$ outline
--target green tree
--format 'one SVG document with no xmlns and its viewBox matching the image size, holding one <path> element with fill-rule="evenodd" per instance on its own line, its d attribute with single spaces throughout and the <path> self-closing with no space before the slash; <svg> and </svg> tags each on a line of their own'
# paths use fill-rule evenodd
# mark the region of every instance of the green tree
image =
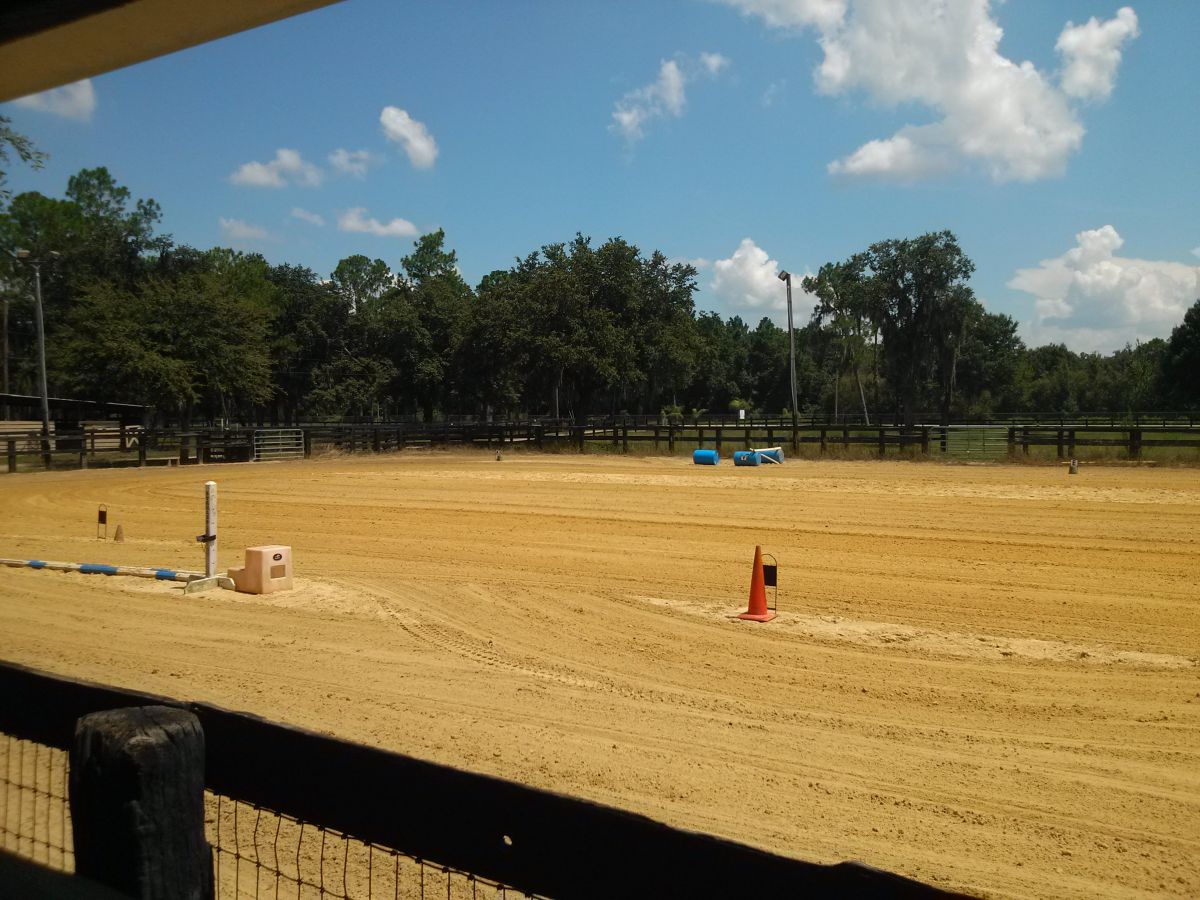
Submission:
<svg viewBox="0 0 1200 900">
<path fill-rule="evenodd" d="M 1173 330 L 1168 341 L 1162 363 L 1163 392 L 1170 402 L 1181 408 L 1191 410 L 1200 409 L 1200 298 L 1185 313 L 1182 323 Z"/>
<path fill-rule="evenodd" d="M 36 149 L 29 138 L 12 128 L 10 118 L 0 115 L 0 207 L 13 196 L 7 187 L 7 170 L 10 163 L 10 153 L 15 154 L 17 159 L 35 169 L 41 169 L 48 155 Z"/>
<path fill-rule="evenodd" d="M 473 293 L 458 271 L 455 251 L 444 249 L 445 233 L 442 229 L 418 238 L 411 254 L 402 259 L 401 264 L 406 277 L 397 291 L 403 297 L 397 298 L 409 306 L 415 321 L 413 339 L 407 343 L 412 353 L 410 368 L 411 385 L 427 421 L 432 421 L 436 407 L 448 405 L 454 391 L 460 387 L 453 365 L 467 320 Z"/>
<path fill-rule="evenodd" d="M 152 275 L 130 289 L 107 281 L 91 281 L 72 308 L 62 347 L 63 376 L 73 391 L 88 396 L 150 404 L 188 424 L 197 413 L 209 421 L 217 417 L 247 419 L 272 396 L 269 335 L 273 312 L 273 289 L 266 277 L 266 263 L 258 256 L 245 256 L 222 249 L 208 252 L 208 269 L 167 278 Z"/>
<path fill-rule="evenodd" d="M 372 260 L 360 253 L 340 260 L 330 278 L 331 283 L 351 312 L 355 312 L 363 305 L 369 301 L 377 298 L 396 284 L 396 278 L 386 263 L 379 259 Z"/>
<path fill-rule="evenodd" d="M 953 308 L 965 302 L 963 290 L 975 266 L 962 251 L 951 231 L 924 234 L 916 239 L 888 240 L 871 245 L 868 255 L 875 295 L 875 310 L 883 342 L 883 355 L 887 376 L 898 399 L 905 427 L 915 426 L 919 399 L 927 384 L 933 379 L 938 362 L 944 357 L 947 343 L 958 340 Z"/>
<path fill-rule="evenodd" d="M 271 350 L 276 417 L 287 423 L 295 423 L 310 394 L 317 386 L 317 372 L 331 363 L 349 335 L 350 303 L 331 283 L 322 282 L 313 271 L 305 267 L 281 264 L 267 271 L 267 279 L 275 288 L 277 314 Z"/>
<path fill-rule="evenodd" d="M 1011 316 L 983 311 L 973 322 L 967 332 L 958 363 L 958 385 L 964 401 L 963 412 L 970 417 L 986 419 L 998 412 L 1017 410 L 1021 405 L 1017 379 L 1018 367 L 1025 352 L 1024 344 L 1017 335 L 1017 323 Z"/>
<path fill-rule="evenodd" d="M 840 383 L 847 368 L 852 372 L 859 396 L 865 423 L 871 424 L 862 377 L 862 369 L 867 357 L 869 336 L 874 334 L 878 311 L 874 302 L 873 283 L 867 276 L 868 254 L 856 254 L 844 262 L 824 264 L 815 276 L 806 276 L 802 282 L 803 289 L 819 300 L 813 315 L 817 325 L 828 329 L 838 350 L 834 380 L 834 414 L 836 419 L 840 410 Z"/>
</svg>

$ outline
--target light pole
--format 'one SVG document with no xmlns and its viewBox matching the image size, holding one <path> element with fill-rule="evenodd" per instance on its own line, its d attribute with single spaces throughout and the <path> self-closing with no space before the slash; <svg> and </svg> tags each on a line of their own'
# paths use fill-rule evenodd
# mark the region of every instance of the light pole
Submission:
<svg viewBox="0 0 1200 900">
<path fill-rule="evenodd" d="M 25 262 L 33 268 L 35 279 L 35 318 L 38 349 L 39 378 L 42 418 L 42 455 L 44 467 L 49 468 L 51 463 L 50 448 L 50 427 L 45 352 L 45 346 L 40 272 L 41 260 L 34 258 L 29 250 L 21 248 L 8 251 L 17 262 Z M 49 256 L 54 259 L 60 255 L 55 251 L 50 251 Z"/>
<path fill-rule="evenodd" d="M 781 270 L 777 277 L 786 283 L 788 336 L 789 340 L 789 379 L 791 398 L 792 435 L 792 449 L 793 453 L 797 452 L 798 434 L 797 390 L 795 364 L 795 348 L 792 303 L 792 286 L 791 273 Z"/>
</svg>

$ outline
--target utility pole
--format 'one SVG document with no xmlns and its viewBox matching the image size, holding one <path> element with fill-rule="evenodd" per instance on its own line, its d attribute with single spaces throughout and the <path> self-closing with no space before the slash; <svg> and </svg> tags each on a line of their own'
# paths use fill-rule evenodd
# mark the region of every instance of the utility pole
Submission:
<svg viewBox="0 0 1200 900">
<path fill-rule="evenodd" d="M 50 424 L 45 352 L 45 343 L 40 269 L 42 260 L 33 258 L 28 249 L 19 248 L 8 251 L 18 262 L 26 262 L 33 268 L 35 279 L 35 319 L 38 350 L 39 382 L 42 418 L 42 436 L 41 445 L 43 464 L 48 469 L 51 464 L 50 435 Z M 7 328 L 5 328 L 5 380 L 7 383 Z M 60 255 L 52 250 L 48 256 L 55 259 Z M 7 315 L 7 302 L 4 310 Z"/>
<path fill-rule="evenodd" d="M 798 452 L 798 407 L 795 361 L 795 346 L 793 320 L 792 287 L 792 278 L 791 273 L 781 270 L 777 277 L 786 283 L 788 335 L 789 341 L 789 377 L 791 400 L 792 438 L 792 453 Z"/>
</svg>

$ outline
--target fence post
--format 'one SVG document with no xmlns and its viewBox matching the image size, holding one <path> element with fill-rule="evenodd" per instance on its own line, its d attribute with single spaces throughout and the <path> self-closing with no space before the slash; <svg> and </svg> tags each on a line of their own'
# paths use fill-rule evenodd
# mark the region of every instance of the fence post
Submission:
<svg viewBox="0 0 1200 900">
<path fill-rule="evenodd" d="M 675 450 L 675 440 L 674 429 L 675 427 L 673 423 L 668 423 L 668 449 L 669 453 L 673 454 Z"/>
<path fill-rule="evenodd" d="M 1129 458 L 1133 460 L 1137 460 L 1141 458 L 1142 442 L 1142 430 L 1138 428 L 1129 429 Z"/>
<path fill-rule="evenodd" d="M 1015 455 L 1016 449 L 1016 431 L 1015 427 L 1009 427 L 1007 435 L 1007 452 L 1010 457 Z"/>
<path fill-rule="evenodd" d="M 921 446 L 922 454 L 928 456 L 930 453 L 930 430 L 928 426 L 922 426 L 921 431 Z"/>
<path fill-rule="evenodd" d="M 629 426 L 627 422 L 622 427 L 622 449 L 624 453 L 629 453 L 629 443 L 628 439 L 629 435 Z"/>
<path fill-rule="evenodd" d="M 886 452 L 885 435 L 885 430 L 881 427 L 878 432 L 878 452 L 880 457 L 884 457 Z"/>
<path fill-rule="evenodd" d="M 76 873 L 140 900 L 183 898 L 210 900 L 214 895 L 211 853 L 204 833 L 204 736 L 197 716 L 186 710 L 162 706 L 110 710 L 87 715 L 78 720 L 70 753 L 69 796 L 73 828 Z"/>
<path fill-rule="evenodd" d="M 10 438 L 6 443 L 7 468 L 9 473 L 15 473 L 17 469 L 16 441 Z"/>
<path fill-rule="evenodd" d="M 715 447 L 719 455 L 722 448 L 722 432 L 723 430 L 721 426 L 717 426 L 715 430 Z"/>
</svg>

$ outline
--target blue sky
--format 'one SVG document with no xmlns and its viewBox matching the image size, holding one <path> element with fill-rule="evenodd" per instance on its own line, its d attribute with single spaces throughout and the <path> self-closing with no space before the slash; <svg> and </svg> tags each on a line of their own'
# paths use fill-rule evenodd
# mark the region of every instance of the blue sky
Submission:
<svg viewBox="0 0 1200 900">
<path fill-rule="evenodd" d="M 61 195 L 70 173 L 103 164 L 138 197 L 154 197 L 164 207 L 164 230 L 194 246 L 230 245 L 329 273 L 341 257 L 360 252 L 397 266 L 417 232 L 443 227 L 469 282 L 545 244 L 585 233 L 599 241 L 614 235 L 699 266 L 701 308 L 783 321 L 779 266 L 800 274 L 884 239 L 950 228 L 978 267 L 972 285 L 990 309 L 1015 316 L 1029 341 L 1063 340 L 1076 349 L 1110 350 L 1129 341 L 1167 335 L 1200 291 L 1199 77 L 1200 4 L 1159 0 L 1126 6 L 1090 0 L 730 0 L 585 4 L 544 2 L 413 4 L 352 0 L 2 108 L 52 158 L 43 171 L 13 170 L 12 188 Z"/>
</svg>

